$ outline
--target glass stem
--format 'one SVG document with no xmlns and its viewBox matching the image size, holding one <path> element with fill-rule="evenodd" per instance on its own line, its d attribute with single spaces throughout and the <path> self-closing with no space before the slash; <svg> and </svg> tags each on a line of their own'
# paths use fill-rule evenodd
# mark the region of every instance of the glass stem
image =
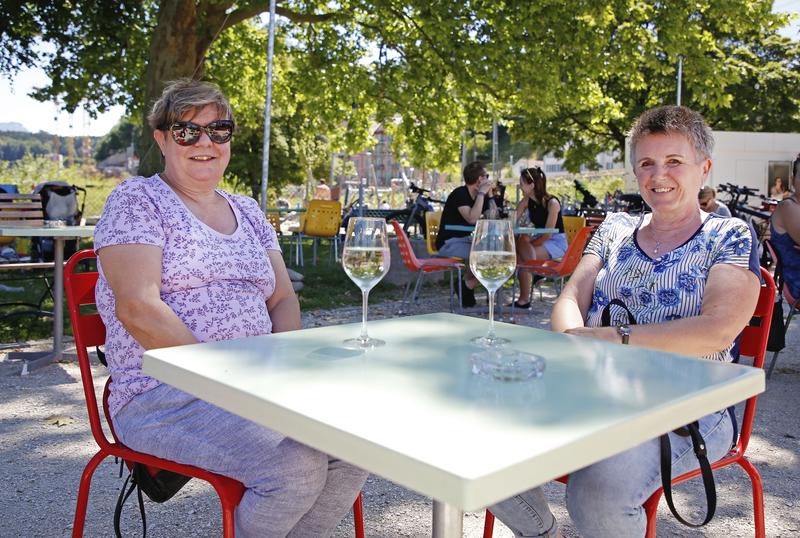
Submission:
<svg viewBox="0 0 800 538">
<path fill-rule="evenodd" d="M 360 338 L 362 341 L 368 339 L 367 326 L 368 299 L 369 294 L 369 290 L 364 290 L 366 291 L 362 291 L 362 322 Z"/>
<path fill-rule="evenodd" d="M 494 310 L 495 295 L 496 291 L 488 291 L 489 301 L 489 315 L 490 327 L 487 335 L 487 339 L 492 340 L 496 337 L 495 333 Z"/>
</svg>

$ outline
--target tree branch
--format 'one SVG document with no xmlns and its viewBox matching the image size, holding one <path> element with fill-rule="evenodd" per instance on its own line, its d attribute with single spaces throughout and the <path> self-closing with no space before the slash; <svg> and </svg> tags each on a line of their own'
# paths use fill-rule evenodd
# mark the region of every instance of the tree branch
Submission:
<svg viewBox="0 0 800 538">
<path fill-rule="evenodd" d="M 344 12 L 321 13 L 323 14 L 309 13 L 302 13 L 276 5 L 276 14 L 280 15 L 296 23 L 305 23 L 310 24 L 330 21 L 344 16 Z M 268 3 L 261 0 L 256 1 L 244 4 L 229 14 L 227 20 L 223 29 L 230 27 L 255 16 L 268 11 L 269 7 Z"/>
</svg>

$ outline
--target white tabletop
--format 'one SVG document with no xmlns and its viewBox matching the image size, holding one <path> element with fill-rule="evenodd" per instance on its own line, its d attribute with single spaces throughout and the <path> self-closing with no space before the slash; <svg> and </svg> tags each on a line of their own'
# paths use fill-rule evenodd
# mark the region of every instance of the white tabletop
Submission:
<svg viewBox="0 0 800 538">
<path fill-rule="evenodd" d="M 498 336 L 512 339 L 512 347 L 544 355 L 548 362 L 543 379 L 509 384 L 472 375 L 468 355 L 479 349 L 468 343 L 469 338 L 486 332 L 488 321 L 445 313 L 370 322 L 369 335 L 384 339 L 388 345 L 362 354 L 341 348 L 341 339 L 358 335 L 358 325 L 340 325 L 251 338 L 147 351 L 144 372 L 236 413 L 433 498 L 465 510 L 475 510 L 609 456 L 764 390 L 764 372 L 749 367 L 688 358 L 502 323 L 497 324 Z"/>
<path fill-rule="evenodd" d="M 4 227 L 0 225 L 0 236 L 33 237 L 89 237 L 93 235 L 95 228 L 94 226 L 74 226 L 52 227 Z"/>
</svg>

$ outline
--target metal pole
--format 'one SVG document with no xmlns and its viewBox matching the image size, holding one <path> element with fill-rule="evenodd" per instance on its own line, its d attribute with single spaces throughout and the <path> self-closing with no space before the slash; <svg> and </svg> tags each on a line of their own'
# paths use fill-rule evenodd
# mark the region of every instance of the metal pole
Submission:
<svg viewBox="0 0 800 538">
<path fill-rule="evenodd" d="M 677 105 L 681 107 L 681 98 L 682 76 L 682 64 L 683 56 L 679 54 L 678 61 L 677 90 Z"/>
<path fill-rule="evenodd" d="M 265 212 L 267 205 L 267 190 L 269 178 L 269 156 L 270 140 L 271 118 L 272 83 L 272 74 L 274 50 L 275 16 L 276 4 L 276 0 L 270 0 L 270 11 L 268 31 L 268 62 L 266 78 L 266 89 L 263 145 L 261 197 L 261 209 Z"/>
<path fill-rule="evenodd" d="M 498 129 L 497 122 L 496 118 L 493 118 L 492 125 L 492 158 L 493 180 L 498 180 L 498 165 L 499 167 L 498 158 L 498 153 L 499 149 L 498 144 Z"/>
</svg>

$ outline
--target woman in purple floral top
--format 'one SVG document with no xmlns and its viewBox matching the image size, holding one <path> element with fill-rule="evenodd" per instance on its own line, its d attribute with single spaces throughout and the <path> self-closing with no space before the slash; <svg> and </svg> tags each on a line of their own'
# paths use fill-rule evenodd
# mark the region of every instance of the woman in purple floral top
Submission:
<svg viewBox="0 0 800 538">
<path fill-rule="evenodd" d="M 711 172 L 712 132 L 700 115 L 684 107 L 666 106 L 646 111 L 635 123 L 630 134 L 631 160 L 641 193 L 653 213 L 637 217 L 625 214 L 610 215 L 597 231 L 584 252 L 584 256 L 554 306 L 551 320 L 553 331 L 629 344 L 710 360 L 731 361 L 731 344 L 749 321 L 759 294 L 758 265 L 751 263 L 753 240 L 748 226 L 742 220 L 711 215 L 700 209 L 697 193 Z M 654 439 L 570 474 L 566 495 L 568 511 L 580 535 L 597 538 L 645 536 L 646 518 L 642 505 L 661 484 L 659 439 Z M 492 506 L 491 511 L 520 536 L 558 536 L 557 524 L 539 487 Z M 699 429 L 705 440 L 709 461 L 716 461 L 732 447 L 733 425 L 726 409 L 699 419 Z M 673 477 L 699 467 L 689 438 L 670 433 Z M 614 299 L 621 300 L 637 319 L 637 325 L 627 326 L 628 319 L 620 308 L 612 312 L 610 327 L 601 326 L 601 312 Z"/>
<path fill-rule="evenodd" d="M 106 352 L 111 378 L 109 407 L 119 439 L 131 448 L 182 463 L 194 465 L 241 481 L 247 489 L 236 512 L 237 536 L 282 537 L 316 537 L 329 535 L 351 507 L 366 478 L 365 472 L 189 395 L 142 374 L 142 353 L 148 349 L 300 329 L 300 310 L 277 241 L 276 234 L 253 199 L 224 192 L 216 188 L 228 164 L 234 124 L 230 105 L 216 86 L 190 79 L 169 83 L 147 118 L 165 161 L 164 171 L 151 177 L 130 177 L 109 196 L 94 237 L 100 275 L 96 289 L 97 305 L 107 329 Z"/>
</svg>

